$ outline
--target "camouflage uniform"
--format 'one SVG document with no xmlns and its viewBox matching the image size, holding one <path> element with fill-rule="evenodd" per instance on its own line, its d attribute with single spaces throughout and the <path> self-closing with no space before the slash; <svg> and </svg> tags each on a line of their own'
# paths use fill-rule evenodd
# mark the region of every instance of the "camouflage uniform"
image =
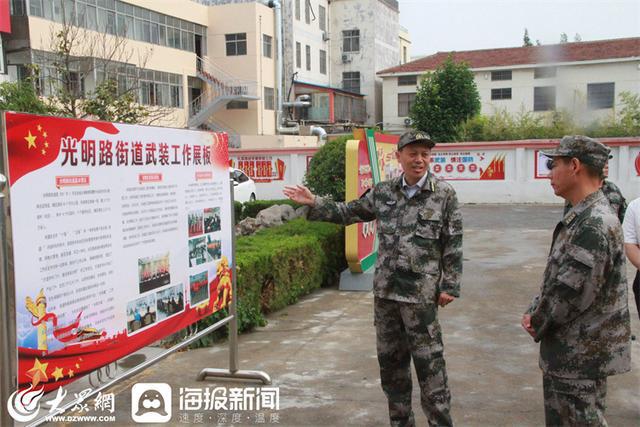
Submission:
<svg viewBox="0 0 640 427">
<path fill-rule="evenodd" d="M 543 372 L 546 425 L 607 425 L 604 417 L 607 376 L 630 371 L 630 324 L 623 238 L 620 223 L 601 191 L 595 191 L 573 207 L 556 227 L 540 294 L 533 301 L 529 309 L 536 342 L 540 342 L 540 366 Z M 601 149 L 596 146 L 586 145 L 585 150 L 597 150 Z M 559 150 L 564 146 L 564 137 Z M 592 144 L 584 139 L 585 144 Z"/>
<path fill-rule="evenodd" d="M 601 190 L 608 201 L 613 211 L 616 215 L 621 223 L 623 222 L 627 206 L 626 201 L 619 188 L 612 182 L 605 179 L 601 188 Z M 566 215 L 572 207 L 570 203 L 565 203 L 564 215 Z"/>
<path fill-rule="evenodd" d="M 345 224 L 377 220 L 379 246 L 374 278 L 374 313 L 382 387 L 388 399 L 391 425 L 414 426 L 411 404 L 411 384 L 410 360 L 413 359 L 421 389 L 421 403 L 430 425 L 452 425 L 450 414 L 450 393 L 448 388 L 440 326 L 437 319 L 437 299 L 441 291 L 459 297 L 462 268 L 462 219 L 454 189 L 429 173 L 419 191 L 409 199 L 402 190 L 402 177 L 379 183 L 359 199 L 346 203 L 338 203 L 322 198 L 316 199 L 316 206 L 309 212 L 309 219 L 324 220 Z"/>
</svg>

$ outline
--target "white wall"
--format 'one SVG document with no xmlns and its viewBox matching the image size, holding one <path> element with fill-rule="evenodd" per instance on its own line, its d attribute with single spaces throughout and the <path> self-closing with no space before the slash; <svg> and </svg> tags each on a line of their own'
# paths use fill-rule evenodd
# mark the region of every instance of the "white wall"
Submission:
<svg viewBox="0 0 640 427">
<path fill-rule="evenodd" d="M 234 167 L 238 167 L 238 161 L 245 159 L 251 160 L 256 159 L 272 162 L 274 171 L 276 170 L 276 162 L 279 160 L 283 162 L 285 167 L 284 176 L 283 180 L 273 180 L 270 182 L 256 182 L 257 199 L 266 200 L 281 199 L 286 198 L 283 193 L 284 186 L 302 183 L 307 170 L 307 165 L 309 160 L 317 150 L 317 148 L 298 149 L 268 150 L 230 150 L 229 155 Z M 258 177 L 252 176 L 248 173 L 254 180 Z"/>
<path fill-rule="evenodd" d="M 547 140 L 532 140 L 528 141 L 493 142 L 480 144 L 472 143 L 439 144 L 434 150 L 433 155 L 449 152 L 459 152 L 484 153 L 488 159 L 503 155 L 505 159 L 505 176 L 503 180 L 446 180 L 456 189 L 460 203 L 565 203 L 554 194 L 547 178 L 536 178 L 535 163 L 536 151 L 555 147 L 559 141 Z M 640 138 L 611 138 L 600 140 L 611 147 L 613 157 L 609 163 L 609 179 L 619 186 L 625 198 L 629 201 L 640 196 Z M 258 199 L 283 199 L 282 190 L 285 185 L 302 183 L 308 158 L 318 149 L 303 149 L 257 150 L 230 150 L 230 157 L 237 160 L 238 156 L 266 156 L 274 161 L 281 158 L 287 166 L 283 180 L 257 184 Z"/>
</svg>

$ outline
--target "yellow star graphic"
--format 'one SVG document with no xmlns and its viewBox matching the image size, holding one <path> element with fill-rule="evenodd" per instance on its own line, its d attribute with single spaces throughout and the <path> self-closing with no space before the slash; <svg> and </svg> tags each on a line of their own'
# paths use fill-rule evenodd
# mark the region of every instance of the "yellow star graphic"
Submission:
<svg viewBox="0 0 640 427">
<path fill-rule="evenodd" d="M 64 376 L 62 368 L 56 367 L 52 374 L 52 375 L 56 382 L 57 381 L 61 378 L 65 377 Z"/>
<path fill-rule="evenodd" d="M 46 155 L 46 152 L 43 148 L 41 151 L 42 155 Z"/>
<path fill-rule="evenodd" d="M 35 139 L 36 141 L 36 136 L 33 136 L 29 130 L 28 134 L 29 135 L 23 138 L 26 140 L 27 140 L 29 149 L 34 148 L 36 148 Z"/>
<path fill-rule="evenodd" d="M 74 371 L 70 369 L 68 371 L 68 377 L 70 378 L 74 376 Z"/>
<path fill-rule="evenodd" d="M 48 135 L 46 131 L 42 133 L 42 136 L 45 138 L 47 138 Z"/>
<path fill-rule="evenodd" d="M 48 142 L 45 141 L 44 145 L 46 149 L 47 148 L 49 147 L 49 146 Z"/>
<path fill-rule="evenodd" d="M 32 368 L 26 372 L 26 375 L 32 379 L 32 384 L 35 388 L 40 382 L 48 382 L 48 377 L 46 371 L 48 363 L 41 363 L 36 357 L 34 364 Z"/>
<path fill-rule="evenodd" d="M 37 126 L 38 131 L 42 132 L 40 131 L 42 131 L 42 126 L 40 125 Z"/>
<path fill-rule="evenodd" d="M 80 367 L 81 366 L 77 363 L 76 362 L 75 366 L 78 370 Z"/>
</svg>

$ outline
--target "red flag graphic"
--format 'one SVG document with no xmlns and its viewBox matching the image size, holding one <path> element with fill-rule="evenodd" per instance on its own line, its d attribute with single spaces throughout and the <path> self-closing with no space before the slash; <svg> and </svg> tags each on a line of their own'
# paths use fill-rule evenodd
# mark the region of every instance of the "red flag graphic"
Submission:
<svg viewBox="0 0 640 427">
<path fill-rule="evenodd" d="M 118 129 L 111 123 L 72 119 L 7 112 L 5 113 L 9 167 L 9 182 L 12 186 L 18 179 L 27 174 L 48 165 L 57 159 L 60 149 L 62 138 L 80 139 L 84 135 L 87 128 L 95 128 L 103 132 L 111 134 L 118 134 Z"/>
</svg>

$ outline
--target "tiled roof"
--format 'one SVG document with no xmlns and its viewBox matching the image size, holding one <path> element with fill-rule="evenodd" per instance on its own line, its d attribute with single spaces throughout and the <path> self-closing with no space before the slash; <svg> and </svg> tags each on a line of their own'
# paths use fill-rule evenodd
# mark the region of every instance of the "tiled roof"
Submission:
<svg viewBox="0 0 640 427">
<path fill-rule="evenodd" d="M 640 38 L 626 38 L 586 42 L 577 42 L 549 45 L 526 47 L 505 48 L 464 51 L 441 52 L 407 63 L 380 71 L 376 74 L 406 73 L 426 71 L 436 69 L 451 53 L 456 62 L 466 61 L 472 69 L 479 68 L 513 66 L 521 65 L 599 60 L 635 57 L 640 59 Z"/>
</svg>

